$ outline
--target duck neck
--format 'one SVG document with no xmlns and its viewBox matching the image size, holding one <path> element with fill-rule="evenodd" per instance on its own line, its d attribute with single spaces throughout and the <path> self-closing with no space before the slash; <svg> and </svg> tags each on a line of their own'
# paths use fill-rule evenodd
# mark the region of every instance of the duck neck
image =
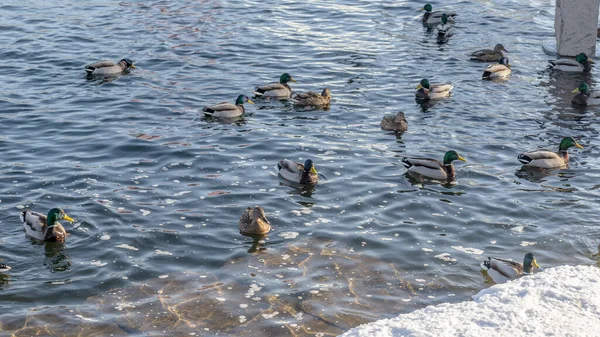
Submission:
<svg viewBox="0 0 600 337">
<path fill-rule="evenodd" d="M 444 168 L 446 172 L 447 176 L 447 179 L 454 179 L 456 175 L 454 165 L 453 167 L 452 163 L 447 163 L 449 164 L 444 164 Z"/>
</svg>

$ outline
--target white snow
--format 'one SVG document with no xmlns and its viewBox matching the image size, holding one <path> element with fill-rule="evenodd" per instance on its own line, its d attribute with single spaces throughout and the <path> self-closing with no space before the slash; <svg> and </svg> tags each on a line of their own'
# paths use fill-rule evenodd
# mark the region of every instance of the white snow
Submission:
<svg viewBox="0 0 600 337">
<path fill-rule="evenodd" d="M 389 319 L 384 319 L 356 327 L 341 335 L 345 337 L 374 336 L 383 337 L 417 336 L 440 337 L 450 336 L 477 337 L 484 336 L 531 337 L 540 336 L 600 336 L 600 269 L 593 266 L 562 266 L 553 268 L 503 284 L 493 286 L 479 292 L 472 300 L 458 303 L 445 303 L 421 309 Z"/>
</svg>

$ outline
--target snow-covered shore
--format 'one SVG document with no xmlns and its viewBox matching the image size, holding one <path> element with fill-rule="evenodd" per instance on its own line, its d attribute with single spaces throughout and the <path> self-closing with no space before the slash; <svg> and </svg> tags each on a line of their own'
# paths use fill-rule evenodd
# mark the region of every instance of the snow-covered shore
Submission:
<svg viewBox="0 0 600 337">
<path fill-rule="evenodd" d="M 594 266 L 563 266 L 552 268 L 503 284 L 497 285 L 483 290 L 473 297 L 472 301 L 450 304 L 446 303 L 428 307 L 390 319 L 385 319 L 355 327 L 340 336 L 346 337 L 371 336 L 433 336 L 437 337 L 448 336 L 507 336 L 514 337 L 525 336 L 529 337 L 538 336 L 600 336 L 600 269 Z"/>
</svg>

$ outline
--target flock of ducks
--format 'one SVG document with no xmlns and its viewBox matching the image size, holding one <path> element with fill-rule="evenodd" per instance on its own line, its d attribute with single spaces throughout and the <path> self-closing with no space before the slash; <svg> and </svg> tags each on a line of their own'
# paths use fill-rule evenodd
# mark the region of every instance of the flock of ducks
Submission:
<svg viewBox="0 0 600 337">
<path fill-rule="evenodd" d="M 289 83 L 297 81 L 288 73 L 283 73 L 277 82 L 257 86 L 254 90 L 255 99 L 290 100 L 294 105 L 321 108 L 329 105 L 331 100 L 330 90 L 326 87 L 321 93 L 305 92 L 294 95 Z M 64 241 L 69 234 L 58 220 L 75 221 L 61 209 L 53 208 L 46 215 L 29 210 L 20 213 L 20 219 L 27 236 L 42 241 Z M 409 173 L 425 178 L 449 182 L 455 180 L 456 172 L 452 161 L 467 161 L 454 150 L 445 152 L 442 161 L 430 158 L 412 157 L 403 157 L 401 161 Z M 569 159 L 568 149 L 572 147 L 583 148 L 571 137 L 565 137 L 560 143 L 557 151 L 539 149 L 521 153 L 517 158 L 525 166 L 547 169 L 565 167 Z M 533 253 L 526 253 L 522 264 L 511 260 L 490 257 L 480 265 L 497 284 L 532 272 L 534 267 L 540 268 Z M 498 62 L 485 68 L 482 79 L 504 78 L 511 74 L 511 67 L 508 59 L 502 52 L 508 52 L 502 44 L 498 44 L 492 49 L 478 50 L 470 54 L 470 59 L 483 62 Z M 308 158 L 303 164 L 282 158 L 277 164 L 278 172 L 282 178 L 300 184 L 317 184 L 319 179 L 314 163 Z M 271 230 L 271 226 L 262 207 L 246 208 L 238 222 L 239 231 L 244 235 L 263 236 Z M 431 4 L 426 4 L 421 10 L 425 11 L 421 21 L 426 25 L 437 25 L 436 29 L 438 36 L 449 37 L 452 33 L 456 12 L 433 11 Z M 205 115 L 217 118 L 235 118 L 245 114 L 244 103 L 255 104 L 247 95 L 239 95 L 234 103 L 224 102 L 205 107 L 202 111 Z M 86 73 L 93 76 L 114 76 L 136 68 L 130 59 L 125 58 L 116 63 L 109 61 L 102 61 L 85 66 Z M 418 85 L 415 95 L 417 101 L 426 101 L 444 98 L 449 96 L 453 88 L 452 84 L 430 84 L 429 79 L 422 79 Z M 582 52 L 573 59 L 561 59 L 550 61 L 550 69 L 571 72 L 590 72 L 593 61 Z M 571 102 L 578 105 L 592 105 L 600 103 L 600 92 L 592 92 L 585 82 L 572 92 L 577 94 Z M 386 115 L 381 122 L 381 130 L 405 132 L 408 126 L 404 113 L 400 111 L 396 116 Z M 0 272 L 9 271 L 10 267 L 5 264 L 0 264 Z"/>
</svg>

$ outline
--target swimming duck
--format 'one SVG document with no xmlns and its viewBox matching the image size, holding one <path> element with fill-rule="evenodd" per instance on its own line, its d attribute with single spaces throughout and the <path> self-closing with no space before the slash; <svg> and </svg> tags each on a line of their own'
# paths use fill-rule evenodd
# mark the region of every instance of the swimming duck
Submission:
<svg viewBox="0 0 600 337">
<path fill-rule="evenodd" d="M 284 178 L 291 181 L 301 184 L 316 184 L 318 181 L 318 174 L 315 168 L 311 159 L 307 159 L 304 164 L 285 159 L 279 160 L 278 166 L 279 174 Z"/>
<path fill-rule="evenodd" d="M 446 14 L 450 22 L 454 22 L 454 16 L 458 15 L 454 12 L 448 12 L 436 11 L 432 12 L 432 8 L 431 4 L 427 4 L 421 9 L 419 10 L 424 11 L 426 11 L 425 12 L 422 18 L 422 22 L 426 24 L 438 24 L 442 22 L 442 14 Z"/>
<path fill-rule="evenodd" d="M 504 77 L 508 76 L 511 72 L 511 66 L 507 57 L 502 57 L 497 64 L 490 65 L 485 69 L 483 74 L 482 79 L 491 79 Z"/>
<path fill-rule="evenodd" d="M 54 208 L 48 212 L 47 216 L 37 212 L 28 210 L 20 212 L 20 219 L 22 222 L 27 235 L 41 241 L 63 241 L 68 234 L 62 225 L 57 221 L 63 219 L 73 223 L 75 221 L 67 215 L 62 209 Z"/>
<path fill-rule="evenodd" d="M 403 157 L 401 160 L 404 165 L 408 170 L 410 172 L 416 173 L 426 177 L 438 180 L 450 180 L 455 178 L 455 169 L 452 163 L 455 160 L 460 160 L 466 162 L 466 160 L 453 150 L 451 150 L 446 152 L 443 159 L 443 163 L 437 160 L 429 158 L 409 157 Z"/>
<path fill-rule="evenodd" d="M 331 96 L 329 88 L 325 88 L 320 94 L 315 92 L 310 92 L 312 91 L 296 94 L 292 99 L 293 103 L 300 106 L 309 106 L 318 107 L 330 104 Z"/>
<path fill-rule="evenodd" d="M 11 267 L 3 263 L 0 263 L 0 272 L 6 272 L 12 269 Z"/>
<path fill-rule="evenodd" d="M 533 267 L 541 268 L 536 261 L 535 257 L 533 253 L 527 253 L 524 258 L 523 264 L 510 260 L 498 258 L 488 257 L 488 260 L 482 262 L 481 265 L 482 269 L 485 270 L 495 283 L 503 283 L 521 276 L 524 274 L 533 274 Z"/>
<path fill-rule="evenodd" d="M 89 65 L 85 67 L 85 71 L 89 74 L 94 75 L 113 75 L 118 74 L 131 69 L 135 68 L 132 61 L 129 59 L 125 58 L 116 63 L 109 61 L 102 61 Z"/>
<path fill-rule="evenodd" d="M 550 150 L 539 149 L 521 153 L 518 156 L 518 160 L 525 166 L 544 168 L 556 168 L 565 166 L 568 162 L 569 158 L 568 149 L 574 146 L 578 148 L 584 148 L 571 137 L 564 137 L 560 144 L 558 152 L 554 152 Z"/>
<path fill-rule="evenodd" d="M 493 50 L 488 49 L 484 49 L 478 50 L 470 54 L 470 59 L 475 60 L 487 62 L 495 62 L 500 59 L 504 57 L 503 52 L 508 52 L 502 44 L 497 44 Z"/>
<path fill-rule="evenodd" d="M 267 219 L 265 214 L 263 208 L 257 206 L 253 208 L 246 208 L 239 220 L 238 226 L 241 233 L 244 234 L 252 234 L 257 235 L 264 234 L 268 233 L 271 229 L 270 223 Z"/>
<path fill-rule="evenodd" d="M 291 87 L 288 84 L 288 82 L 296 82 L 289 73 L 283 73 L 280 77 L 279 83 L 275 82 L 256 87 L 254 93 L 258 97 L 285 99 L 290 98 L 292 91 Z"/>
<path fill-rule="evenodd" d="M 588 85 L 585 83 L 581 83 L 579 87 L 573 90 L 572 93 L 579 93 L 571 99 L 572 104 L 584 106 L 599 105 L 600 103 L 600 91 L 590 91 Z"/>
<path fill-rule="evenodd" d="M 568 58 L 564 58 L 553 60 L 548 61 L 550 64 L 550 68 L 554 70 L 559 70 L 569 72 L 591 72 L 591 64 L 595 62 L 587 57 L 586 53 L 580 53 L 573 59 Z"/>
<path fill-rule="evenodd" d="M 408 127 L 407 121 L 403 112 L 398 112 L 395 116 L 391 115 L 386 115 L 383 117 L 380 125 L 382 130 L 391 131 L 406 131 Z"/>
<path fill-rule="evenodd" d="M 446 14 L 447 13 L 443 13 L 441 18 L 441 22 L 436 28 L 437 33 L 438 37 L 448 37 L 452 35 L 454 30 L 452 25 L 448 22 L 448 18 Z"/>
<path fill-rule="evenodd" d="M 245 113 L 245 109 L 243 104 L 247 102 L 247 103 L 254 104 L 247 96 L 243 95 L 239 95 L 236 100 L 235 105 L 227 102 L 223 102 L 210 106 L 206 107 L 202 110 L 205 115 L 215 117 L 229 118 L 238 117 Z"/>
<path fill-rule="evenodd" d="M 421 100 L 425 100 L 441 98 L 449 96 L 450 92 L 454 87 L 450 84 L 438 84 L 430 85 L 428 79 L 422 79 L 418 85 L 417 84 L 416 98 Z"/>
</svg>

